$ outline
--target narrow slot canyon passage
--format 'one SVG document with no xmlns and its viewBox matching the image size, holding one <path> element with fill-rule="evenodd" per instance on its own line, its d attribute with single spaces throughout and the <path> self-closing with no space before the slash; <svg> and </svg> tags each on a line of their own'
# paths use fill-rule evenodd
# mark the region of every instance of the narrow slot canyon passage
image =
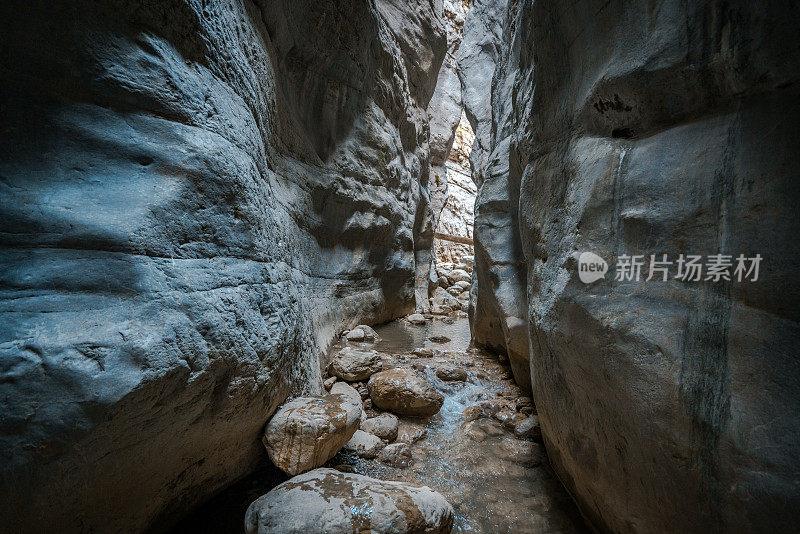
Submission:
<svg viewBox="0 0 800 534">
<path fill-rule="evenodd" d="M 159 0 L 8 0 L 0 5 L 0 375 L 0 533 L 338 534 L 343 533 L 787 533 L 800 531 L 800 268 L 800 220 L 794 212 L 800 201 L 800 4 L 789 2 L 630 0 Z"/>
</svg>

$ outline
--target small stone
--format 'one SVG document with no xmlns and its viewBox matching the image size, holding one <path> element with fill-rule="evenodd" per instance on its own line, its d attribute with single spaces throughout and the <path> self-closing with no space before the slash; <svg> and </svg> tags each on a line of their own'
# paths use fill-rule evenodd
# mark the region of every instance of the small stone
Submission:
<svg viewBox="0 0 800 534">
<path fill-rule="evenodd" d="M 505 407 L 493 415 L 496 420 L 501 423 L 505 423 L 509 419 L 516 413 L 507 407 Z"/>
<path fill-rule="evenodd" d="M 329 391 L 336 381 L 337 381 L 337 377 L 333 376 L 334 377 L 330 377 L 323 382 L 323 385 L 325 389 Z"/>
<path fill-rule="evenodd" d="M 348 473 L 352 473 L 354 472 L 354 468 L 350 465 L 346 464 L 339 464 L 333 467 L 335 469 L 341 472 Z"/>
<path fill-rule="evenodd" d="M 378 460 L 394 467 L 402 468 L 406 467 L 411 463 L 412 459 L 411 446 L 407 443 L 401 442 L 388 445 L 381 451 L 378 457 Z"/>
<path fill-rule="evenodd" d="M 412 353 L 417 356 L 420 357 L 429 357 L 433 356 L 434 352 L 432 349 L 428 348 L 415 348 Z"/>
<path fill-rule="evenodd" d="M 371 459 L 375 458 L 384 447 L 384 443 L 379 437 L 359 429 L 353 435 L 349 441 L 344 445 L 343 450 L 362 458 Z"/>
<path fill-rule="evenodd" d="M 475 420 L 482 416 L 483 412 L 480 406 L 476 405 L 475 405 L 464 408 L 463 415 L 465 422 L 470 422 Z"/>
<path fill-rule="evenodd" d="M 427 323 L 427 321 L 423 315 L 416 313 L 408 316 L 406 319 L 409 323 L 416 325 L 423 325 Z"/>
<path fill-rule="evenodd" d="M 427 433 L 426 429 L 417 425 L 406 423 L 402 423 L 399 425 L 398 432 L 397 441 L 410 444 L 413 444 L 419 441 L 425 437 Z"/>
<path fill-rule="evenodd" d="M 450 317 L 446 317 L 441 320 L 446 324 L 454 324 L 454 319 Z"/>
<path fill-rule="evenodd" d="M 363 400 L 363 410 L 365 411 L 372 410 L 373 408 L 373 403 L 371 399 L 367 398 L 368 399 Z"/>
<path fill-rule="evenodd" d="M 365 339 L 365 335 L 364 331 L 360 328 L 355 328 L 346 334 L 347 341 L 362 341 Z"/>
<path fill-rule="evenodd" d="M 435 375 L 440 379 L 446 381 L 466 381 L 468 377 L 468 373 L 464 369 L 453 367 L 438 368 Z"/>
<path fill-rule="evenodd" d="M 504 363 L 508 362 L 508 358 L 506 354 L 504 353 L 498 353 L 497 356 L 497 358 L 500 363 Z"/>
<path fill-rule="evenodd" d="M 451 340 L 448 336 L 434 335 L 436 336 L 432 336 L 428 337 L 428 340 L 432 342 L 439 343 L 447 343 L 451 341 Z"/>
<path fill-rule="evenodd" d="M 394 415 L 387 412 L 376 417 L 370 418 L 362 421 L 360 428 L 364 431 L 376 436 L 381 439 L 392 443 L 397 437 L 398 433 L 399 419 Z"/>
<path fill-rule="evenodd" d="M 541 442 L 543 441 L 538 416 L 532 415 L 528 417 L 514 428 L 514 433 L 517 438 L 522 439 L 530 439 L 534 441 Z"/>
</svg>

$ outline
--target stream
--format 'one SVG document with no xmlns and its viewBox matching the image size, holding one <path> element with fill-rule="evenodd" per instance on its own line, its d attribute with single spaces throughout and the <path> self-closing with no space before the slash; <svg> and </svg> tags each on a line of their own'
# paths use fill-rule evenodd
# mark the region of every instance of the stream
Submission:
<svg viewBox="0 0 800 534">
<path fill-rule="evenodd" d="M 374 328 L 382 340 L 375 343 L 350 343 L 358 348 L 373 348 L 385 355 L 385 364 L 416 367 L 444 395 L 445 401 L 439 413 L 427 420 L 399 416 L 401 432 L 423 429 L 425 436 L 411 446 L 413 462 L 407 467 L 399 468 L 340 452 L 328 462 L 327 466 L 386 480 L 398 480 L 426 485 L 444 495 L 453 506 L 455 512 L 453 532 L 498 533 L 556 533 L 589 532 L 573 502 L 549 466 L 544 446 L 533 441 L 520 439 L 493 417 L 483 416 L 471 421 L 466 420 L 464 410 L 482 401 L 498 400 L 508 402 L 523 396 L 511 378 L 511 370 L 492 354 L 470 346 L 469 322 L 465 317 L 443 319 L 438 316 L 423 326 L 410 325 L 402 319 Z M 266 461 L 262 469 L 223 492 L 179 525 L 173 532 L 241 532 L 245 510 L 252 501 L 289 478 Z M 468 373 L 468 380 L 445 382 L 436 377 L 436 369 L 443 366 L 464 368 Z M 431 348 L 435 353 L 428 358 L 410 354 L 416 348 Z M 332 351 L 340 350 L 349 343 L 341 341 L 332 347 Z M 439 343 L 431 341 L 431 337 L 450 339 Z M 380 413 L 369 409 L 367 415 L 371 417 Z"/>
</svg>

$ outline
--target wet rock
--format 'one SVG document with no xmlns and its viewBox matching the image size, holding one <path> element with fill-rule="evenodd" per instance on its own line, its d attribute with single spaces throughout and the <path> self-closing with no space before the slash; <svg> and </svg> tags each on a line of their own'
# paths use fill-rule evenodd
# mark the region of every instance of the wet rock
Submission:
<svg viewBox="0 0 800 534">
<path fill-rule="evenodd" d="M 486 416 L 493 417 L 504 408 L 506 407 L 506 403 L 496 399 L 491 399 L 489 400 L 481 401 L 478 405 Z"/>
<path fill-rule="evenodd" d="M 372 375 L 368 384 L 370 395 L 375 405 L 382 409 L 391 411 L 402 415 L 426 417 L 436 414 L 444 403 L 444 397 L 428 382 L 410 369 L 402 368 L 395 368 Z"/>
<path fill-rule="evenodd" d="M 468 373 L 463 369 L 455 367 L 444 367 L 442 368 L 438 368 L 436 372 L 436 376 L 440 379 L 446 381 L 466 381 L 468 377 Z"/>
<path fill-rule="evenodd" d="M 362 341 L 366 338 L 364 331 L 359 328 L 355 328 L 349 331 L 345 336 L 348 341 Z"/>
<path fill-rule="evenodd" d="M 443 496 L 427 487 L 375 479 L 357 474 L 345 473 L 333 469 L 321 468 L 293 478 L 283 483 L 255 501 L 249 506 L 245 516 L 245 534 L 287 534 L 363 532 L 367 531 L 380 534 L 420 533 L 443 534 L 449 533 L 452 527 L 453 509 Z"/>
<path fill-rule="evenodd" d="M 402 422 L 399 424 L 397 441 L 410 444 L 413 444 L 425 438 L 427 431 L 424 427 L 406 422 Z"/>
<path fill-rule="evenodd" d="M 493 415 L 493 418 L 502 424 L 506 422 L 516 414 L 513 410 L 506 406 Z"/>
<path fill-rule="evenodd" d="M 326 379 L 323 383 L 323 387 L 327 390 L 330 391 L 331 387 L 336 383 L 337 379 L 337 377 L 333 376 L 335 377 L 330 377 Z"/>
<path fill-rule="evenodd" d="M 483 415 L 483 411 L 481 407 L 476 405 L 467 407 L 463 410 L 462 414 L 465 422 L 469 422 L 473 421 L 477 419 Z"/>
<path fill-rule="evenodd" d="M 394 414 L 385 413 L 375 417 L 362 421 L 360 428 L 364 431 L 374 435 L 389 442 L 393 442 L 397 438 L 399 422 L 398 418 Z"/>
<path fill-rule="evenodd" d="M 380 341 L 381 339 L 377 334 L 374 329 L 367 325 L 359 325 L 355 328 L 364 331 L 364 340 L 371 342 Z"/>
<path fill-rule="evenodd" d="M 339 464 L 333 467 L 333 468 L 341 472 L 346 473 L 354 473 L 354 469 L 353 466 L 346 464 Z"/>
<path fill-rule="evenodd" d="M 450 317 L 445 317 L 441 320 L 446 324 L 454 324 L 454 319 Z"/>
<path fill-rule="evenodd" d="M 395 467 L 402 468 L 407 467 L 412 461 L 412 454 L 410 444 L 403 442 L 387 445 L 380 453 L 377 459 L 381 462 Z"/>
<path fill-rule="evenodd" d="M 334 456 L 350 439 L 361 423 L 362 411 L 360 399 L 356 402 L 352 395 L 334 393 L 321 397 L 301 397 L 293 400 L 280 407 L 267 424 L 262 441 L 272 462 L 283 471 L 291 475 L 296 475 L 320 466 Z"/>
<path fill-rule="evenodd" d="M 373 350 L 368 351 L 355 349 L 351 347 L 344 347 L 333 359 L 330 365 L 330 373 L 346 381 L 355 381 L 367 379 L 373 374 L 382 369 L 382 360 L 379 354 Z"/>
<path fill-rule="evenodd" d="M 406 319 L 408 322 L 414 325 L 423 325 L 428 322 L 422 314 L 416 313 L 408 316 Z"/>
<path fill-rule="evenodd" d="M 417 356 L 420 357 L 430 357 L 434 355 L 434 353 L 433 349 L 429 348 L 415 348 L 412 353 Z"/>
<path fill-rule="evenodd" d="M 451 338 L 441 335 L 434 335 L 436 336 L 432 336 L 428 337 L 428 340 L 432 342 L 441 344 L 450 342 Z"/>
<path fill-rule="evenodd" d="M 542 441 L 542 434 L 538 417 L 535 415 L 531 415 L 515 426 L 514 431 L 515 436 L 521 439 L 531 439 L 540 442 Z"/>
<path fill-rule="evenodd" d="M 375 458 L 385 445 L 384 441 L 375 435 L 359 429 L 353 435 L 349 441 L 341 449 L 362 458 L 371 459 Z"/>
</svg>

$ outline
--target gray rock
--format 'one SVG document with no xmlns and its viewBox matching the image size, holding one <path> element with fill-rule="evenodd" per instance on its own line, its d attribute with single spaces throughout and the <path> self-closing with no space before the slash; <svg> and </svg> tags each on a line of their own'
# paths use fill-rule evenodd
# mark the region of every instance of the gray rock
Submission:
<svg viewBox="0 0 800 534">
<path fill-rule="evenodd" d="M 618 532 L 791 531 L 800 520 L 794 460 L 800 453 L 800 386 L 784 377 L 799 375 L 794 351 L 800 340 L 800 317 L 794 295 L 800 294 L 798 266 L 777 258 L 798 257 L 800 220 L 784 210 L 799 203 L 798 83 L 800 52 L 786 47 L 798 30 L 798 7 L 788 3 L 660 4 L 656 17 L 644 2 L 610 2 L 510 1 L 492 84 L 492 134 L 477 136 L 490 142 L 476 209 L 475 242 L 477 284 L 473 285 L 471 320 L 476 341 L 508 353 L 518 382 L 524 360 L 532 363 L 533 395 L 552 466 L 598 530 Z M 615 279 L 615 266 L 623 254 L 666 254 L 673 262 L 682 254 L 710 255 L 719 253 L 776 258 L 755 282 L 687 282 L 670 278 L 636 282 Z M 578 279 L 577 256 L 591 250 L 610 264 L 607 277 L 587 286 Z"/>
<path fill-rule="evenodd" d="M 246 534 L 304 534 L 311 532 L 326 534 L 367 531 L 382 534 L 428 533 L 435 534 L 448 534 L 452 527 L 453 509 L 443 496 L 427 487 L 397 482 L 384 481 L 360 475 L 322 468 L 293 478 L 283 483 L 252 503 L 246 512 L 244 525 Z"/>
<path fill-rule="evenodd" d="M 346 339 L 349 341 L 362 341 L 366 338 L 365 333 L 362 329 L 357 327 L 349 331 L 346 335 Z"/>
<path fill-rule="evenodd" d="M 353 435 L 347 443 L 341 449 L 362 458 L 371 459 L 376 458 L 385 445 L 385 442 L 375 435 L 359 429 Z"/>
<path fill-rule="evenodd" d="M 382 369 L 382 360 L 379 354 L 373 350 L 360 350 L 350 347 L 346 347 L 339 351 L 330 363 L 330 373 L 344 380 L 352 382 L 366 379 L 373 374 Z"/>
<path fill-rule="evenodd" d="M 395 415 L 389 413 L 385 413 L 376 417 L 367 419 L 362 422 L 360 428 L 364 431 L 374 435 L 381 439 L 389 442 L 393 442 L 397 438 L 399 421 Z"/>
<path fill-rule="evenodd" d="M 330 391 L 330 390 L 335 383 L 336 383 L 337 377 L 329 377 L 323 382 L 323 386 L 325 390 Z"/>
<path fill-rule="evenodd" d="M 538 417 L 536 415 L 532 415 L 517 423 L 513 426 L 515 437 L 522 439 L 531 439 L 535 441 L 542 441 L 542 433 Z"/>
<path fill-rule="evenodd" d="M 389 444 L 382 450 L 378 456 L 378 460 L 383 463 L 399 468 L 404 468 L 409 466 L 413 459 L 410 444 L 403 442 Z"/>
<path fill-rule="evenodd" d="M 423 325 L 427 323 L 427 319 L 421 314 L 416 313 L 408 316 L 406 319 L 408 322 L 414 325 Z"/>
<path fill-rule="evenodd" d="M 428 417 L 437 413 L 444 402 L 444 397 L 428 382 L 410 369 L 396 368 L 374 374 L 368 382 L 370 396 L 377 407 L 403 415 L 419 417 Z"/>
<path fill-rule="evenodd" d="M 361 329 L 364 333 L 364 337 L 365 341 L 373 342 L 382 340 L 381 339 L 373 328 L 367 325 L 358 325 L 354 328 Z"/>
<path fill-rule="evenodd" d="M 413 444 L 425 438 L 427 431 L 425 428 L 418 425 L 406 422 L 400 422 L 398 429 L 398 434 L 397 441 L 404 443 Z"/>
<path fill-rule="evenodd" d="M 359 428 L 362 418 L 361 402 L 345 394 L 334 394 L 321 397 L 300 397 L 289 402 L 279 408 L 268 423 L 262 440 L 272 462 L 287 474 L 294 475 L 319 467 L 335 455 Z"/>
<path fill-rule="evenodd" d="M 447 46 L 440 3 L 423 1 L 251 2 L 77 2 L 62 0 L 39 3 L 2 1 L 0 48 L 11 61 L 0 70 L 2 121 L 0 221 L 0 285 L 3 289 L 0 353 L 4 377 L 0 382 L 0 517 L 22 531 L 146 531 L 182 514 L 253 470 L 264 455 L 258 439 L 266 421 L 289 394 L 320 393 L 323 355 L 333 333 L 362 316 L 380 323 L 413 311 L 415 275 L 427 281 L 427 262 L 418 262 L 414 250 L 426 229 L 416 222 L 428 216 L 428 106 Z"/>
<path fill-rule="evenodd" d="M 464 269 L 455 269 L 448 274 L 448 278 L 455 284 L 459 282 L 465 282 L 469 283 L 472 278 L 471 274 L 467 273 Z"/>
</svg>

